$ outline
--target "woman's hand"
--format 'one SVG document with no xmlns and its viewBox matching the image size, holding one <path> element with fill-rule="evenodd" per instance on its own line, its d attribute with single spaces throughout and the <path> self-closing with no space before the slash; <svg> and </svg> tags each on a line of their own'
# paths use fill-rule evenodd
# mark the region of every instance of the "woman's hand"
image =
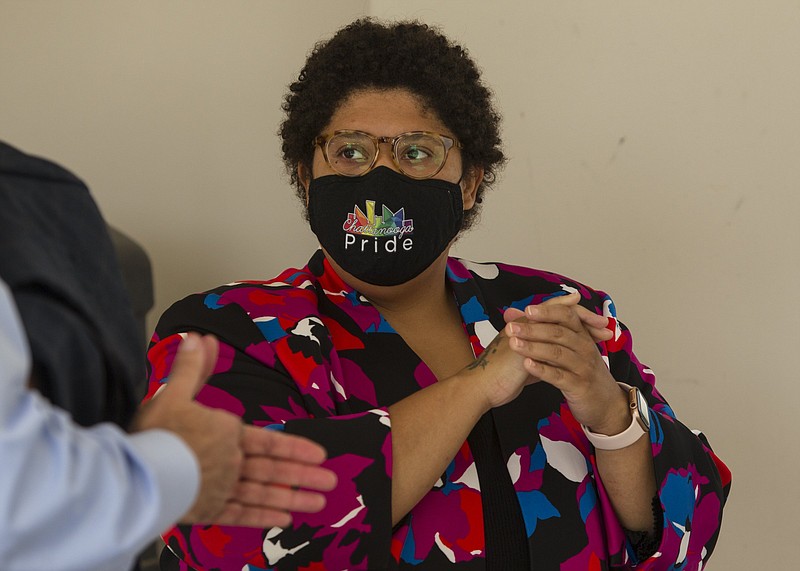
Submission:
<svg viewBox="0 0 800 571">
<path fill-rule="evenodd" d="M 477 359 L 464 370 L 465 373 L 471 373 L 480 375 L 481 382 L 486 392 L 489 408 L 500 406 L 514 400 L 526 385 L 540 381 L 536 375 L 531 376 L 530 371 L 524 366 L 526 355 L 512 345 L 518 342 L 516 338 L 509 335 L 509 326 L 507 325 Z M 582 325 L 595 341 L 609 340 L 613 334 L 607 329 L 608 319 L 577 305 L 579 293 L 551 298 L 538 307 L 553 306 L 567 306 L 571 307 Z M 507 324 L 512 322 L 529 323 L 525 312 L 517 309 L 508 309 L 503 315 Z"/>
<path fill-rule="evenodd" d="M 503 332 L 508 338 L 507 343 L 511 350 L 522 358 L 522 366 L 532 378 L 550 383 L 562 392 L 576 420 L 599 433 L 616 434 L 625 429 L 630 420 L 625 395 L 616 383 L 596 346 L 597 342 L 609 339 L 612 334 L 607 328 L 608 318 L 597 315 L 578 305 L 580 294 L 571 294 L 549 300 L 543 304 L 527 307 L 524 312 L 509 309 L 505 316 L 507 324 Z"/>
<path fill-rule="evenodd" d="M 463 369 L 460 374 L 464 374 L 470 379 L 475 378 L 479 388 L 483 392 L 486 402 L 486 410 L 503 405 L 515 399 L 525 386 L 536 381 L 524 367 L 524 357 L 519 354 L 511 348 L 508 336 L 501 331 L 474 362 Z"/>
<path fill-rule="evenodd" d="M 583 324 L 596 343 L 597 342 L 607 341 L 613 337 L 613 332 L 608 328 L 609 324 L 609 318 L 597 314 L 579 305 L 577 305 L 580 299 L 580 294 L 576 293 L 559 296 L 549 299 L 539 305 L 565 305 L 574 307 L 577 314 Z M 504 314 L 504 320 L 508 323 L 527 317 L 525 312 L 521 310 L 513 308 L 508 308 Z"/>
</svg>

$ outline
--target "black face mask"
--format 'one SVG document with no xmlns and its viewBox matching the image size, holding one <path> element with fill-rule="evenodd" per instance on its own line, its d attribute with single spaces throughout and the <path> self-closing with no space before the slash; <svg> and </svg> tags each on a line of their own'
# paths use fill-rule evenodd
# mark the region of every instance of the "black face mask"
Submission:
<svg viewBox="0 0 800 571">
<path fill-rule="evenodd" d="M 460 185 L 437 179 L 415 180 L 381 165 L 360 178 L 331 175 L 313 179 L 309 186 L 309 217 L 312 229 L 322 246 L 339 266 L 358 279 L 374 285 L 391 286 L 407 282 L 420 274 L 438 258 L 460 230 L 463 218 L 463 205 Z"/>
</svg>

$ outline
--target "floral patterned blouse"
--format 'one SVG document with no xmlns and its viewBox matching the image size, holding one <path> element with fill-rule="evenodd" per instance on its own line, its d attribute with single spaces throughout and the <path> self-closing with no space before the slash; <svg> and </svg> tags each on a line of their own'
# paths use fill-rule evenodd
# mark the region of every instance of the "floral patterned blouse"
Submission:
<svg viewBox="0 0 800 571">
<path fill-rule="evenodd" d="M 167 568 L 229 571 L 282 570 L 430 569 L 486 570 L 482 486 L 469 445 L 466 441 L 437 483 L 396 527 L 391 525 L 392 430 L 388 406 L 437 381 L 432 373 L 366 298 L 342 282 L 318 250 L 304 269 L 288 269 L 273 280 L 236 282 L 178 301 L 161 318 L 149 349 L 150 396 L 166 380 L 182 333 L 191 330 L 215 334 L 220 340 L 220 357 L 211 380 L 198 395 L 198 402 L 238 414 L 248 423 L 307 436 L 328 449 L 326 465 L 338 474 L 338 487 L 327 494 L 327 507 L 318 514 L 295 514 L 291 528 L 255 529 L 211 525 L 179 526 L 165 533 Z M 658 489 L 657 512 L 663 527 L 657 550 L 642 562 L 616 517 L 597 472 L 594 451 L 558 390 L 543 382 L 526 387 L 516 400 L 491 412 L 501 452 L 524 522 L 529 558 L 525 569 L 572 571 L 617 569 L 698 570 L 709 558 L 717 540 L 731 474 L 712 452 L 704 435 L 681 424 L 656 387 L 653 372 L 634 357 L 629 329 L 617 321 L 613 301 L 605 294 L 553 273 L 502 264 L 469 262 L 450 257 L 446 274 L 476 356 L 504 326 L 503 313 L 507 307 L 521 308 L 578 290 L 584 307 L 613 318 L 614 338 L 597 345 L 616 380 L 640 387 L 651 408 L 650 437 Z"/>
</svg>

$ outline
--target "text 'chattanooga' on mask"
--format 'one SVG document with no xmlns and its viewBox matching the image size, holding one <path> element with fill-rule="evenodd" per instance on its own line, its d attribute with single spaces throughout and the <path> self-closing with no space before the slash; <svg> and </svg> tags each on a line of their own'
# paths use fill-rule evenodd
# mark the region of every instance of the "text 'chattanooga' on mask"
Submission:
<svg viewBox="0 0 800 571">
<path fill-rule="evenodd" d="M 321 245 L 340 267 L 358 279 L 371 284 L 387 286 L 404 283 L 420 274 L 438 258 L 460 230 L 463 218 L 463 207 L 461 190 L 458 184 L 436 179 L 416 180 L 394 171 L 381 165 L 362 177 L 330 175 L 313 179 L 309 186 L 309 216 L 311 227 Z"/>
</svg>

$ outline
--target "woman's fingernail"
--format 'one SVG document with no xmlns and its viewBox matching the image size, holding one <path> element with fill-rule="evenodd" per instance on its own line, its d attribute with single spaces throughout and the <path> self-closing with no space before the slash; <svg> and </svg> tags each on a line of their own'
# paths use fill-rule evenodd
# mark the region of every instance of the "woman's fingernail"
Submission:
<svg viewBox="0 0 800 571">
<path fill-rule="evenodd" d="M 195 334 L 188 334 L 181 343 L 180 348 L 181 351 L 192 351 L 197 350 L 199 346 L 200 340 L 199 336 Z"/>
</svg>

